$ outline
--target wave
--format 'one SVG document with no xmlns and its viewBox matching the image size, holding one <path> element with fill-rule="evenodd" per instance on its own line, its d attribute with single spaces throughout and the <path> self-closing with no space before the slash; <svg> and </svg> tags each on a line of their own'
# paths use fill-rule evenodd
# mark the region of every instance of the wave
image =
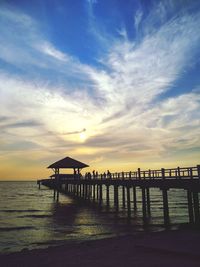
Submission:
<svg viewBox="0 0 200 267">
<path fill-rule="evenodd" d="M 31 209 L 23 210 L 10 209 L 8 210 L 0 210 L 0 212 L 10 213 L 19 212 L 41 212 L 42 210 Z"/>
<path fill-rule="evenodd" d="M 53 216 L 51 215 L 26 215 L 22 216 L 18 216 L 18 218 L 48 218 Z"/>
<path fill-rule="evenodd" d="M 90 237 L 106 236 L 115 236 L 115 234 L 111 232 L 103 232 L 105 233 L 91 234 Z"/>
<path fill-rule="evenodd" d="M 16 193 L 14 196 L 14 197 L 19 196 L 29 196 L 27 197 L 31 196 L 35 196 L 34 197 L 38 195 L 39 194 L 33 193 L 29 193 L 26 192 L 22 193 Z"/>
<path fill-rule="evenodd" d="M 31 226 L 22 226 L 20 227 L 0 227 L 0 232 L 15 231 L 21 230 L 25 230 L 36 229 L 35 227 Z"/>
</svg>

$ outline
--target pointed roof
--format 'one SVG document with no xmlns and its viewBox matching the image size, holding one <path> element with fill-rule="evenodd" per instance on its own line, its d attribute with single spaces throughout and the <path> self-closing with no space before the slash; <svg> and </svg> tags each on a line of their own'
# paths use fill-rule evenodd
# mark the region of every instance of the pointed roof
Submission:
<svg viewBox="0 0 200 267">
<path fill-rule="evenodd" d="M 73 168 L 71 169 L 77 168 L 81 169 L 87 167 L 88 167 L 90 166 L 86 164 L 69 157 L 66 157 L 48 166 L 47 168 Z"/>
</svg>

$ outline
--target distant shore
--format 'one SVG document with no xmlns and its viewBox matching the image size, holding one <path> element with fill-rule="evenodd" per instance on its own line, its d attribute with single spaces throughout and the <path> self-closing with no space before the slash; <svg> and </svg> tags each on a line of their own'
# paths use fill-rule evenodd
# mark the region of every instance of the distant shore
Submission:
<svg viewBox="0 0 200 267">
<path fill-rule="evenodd" d="M 200 245 L 200 230 L 187 230 L 168 231 L 152 233 L 141 233 L 136 235 L 117 237 L 93 241 L 88 241 L 76 244 L 69 244 L 56 247 L 50 247 L 46 249 L 24 250 L 20 252 L 12 253 L 5 255 L 0 255 L 0 267 L 19 266 L 27 266 L 31 267 L 36 266 L 75 266 L 79 267 L 87 266 L 96 267 L 100 266 L 119 267 L 133 266 L 150 267 L 163 266 L 161 267 L 174 266 L 189 267 L 200 266 L 200 255 L 199 251 Z"/>
</svg>

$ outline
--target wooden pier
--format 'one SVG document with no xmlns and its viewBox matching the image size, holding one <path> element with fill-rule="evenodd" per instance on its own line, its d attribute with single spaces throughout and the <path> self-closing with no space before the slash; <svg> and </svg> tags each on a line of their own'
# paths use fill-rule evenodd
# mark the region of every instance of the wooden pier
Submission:
<svg viewBox="0 0 200 267">
<path fill-rule="evenodd" d="M 200 225 L 199 197 L 200 187 L 200 165 L 193 167 L 180 167 L 168 169 L 152 170 L 143 170 L 139 169 L 136 171 L 102 174 L 94 174 L 90 176 L 81 176 L 79 170 L 76 174 L 74 167 L 74 174 L 70 176 L 59 174 L 59 168 L 53 168 L 55 173 L 50 179 L 38 180 L 39 188 L 41 184 L 54 190 L 54 197 L 57 201 L 59 198 L 59 192 L 86 201 L 98 203 L 100 206 L 104 204 L 108 207 L 110 203 L 110 193 L 112 187 L 114 194 L 114 203 L 116 214 L 119 210 L 119 197 L 121 197 L 120 202 L 122 202 L 122 206 L 127 208 L 127 217 L 130 218 L 132 212 L 137 210 L 138 206 L 138 197 L 136 193 L 139 187 L 141 191 L 141 196 L 143 220 L 145 222 L 150 215 L 151 211 L 151 201 L 150 188 L 158 188 L 162 191 L 163 214 L 164 223 L 166 226 L 170 224 L 168 197 L 168 191 L 171 189 L 183 189 L 187 191 L 188 215 L 189 221 L 191 224 Z M 103 187 L 106 193 L 103 198 Z M 121 194 L 118 193 L 120 188 Z M 130 193 L 132 189 L 132 195 Z"/>
</svg>

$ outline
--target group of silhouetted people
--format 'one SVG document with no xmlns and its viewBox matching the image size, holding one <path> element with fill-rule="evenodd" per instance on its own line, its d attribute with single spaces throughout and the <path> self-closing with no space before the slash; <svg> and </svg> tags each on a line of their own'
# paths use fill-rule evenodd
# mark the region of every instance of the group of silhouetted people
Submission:
<svg viewBox="0 0 200 267">
<path fill-rule="evenodd" d="M 98 177 L 99 176 L 97 171 L 93 170 L 92 173 L 88 172 L 85 174 L 85 179 L 91 180 L 92 179 L 97 179 Z"/>
<path fill-rule="evenodd" d="M 85 173 L 85 179 L 91 180 L 92 179 L 99 179 L 97 178 L 104 179 L 109 179 L 113 178 L 110 176 L 112 176 L 109 170 L 107 170 L 107 174 L 105 171 L 103 174 L 99 175 L 98 172 L 98 171 L 93 170 L 91 174 L 90 172 Z"/>
</svg>

